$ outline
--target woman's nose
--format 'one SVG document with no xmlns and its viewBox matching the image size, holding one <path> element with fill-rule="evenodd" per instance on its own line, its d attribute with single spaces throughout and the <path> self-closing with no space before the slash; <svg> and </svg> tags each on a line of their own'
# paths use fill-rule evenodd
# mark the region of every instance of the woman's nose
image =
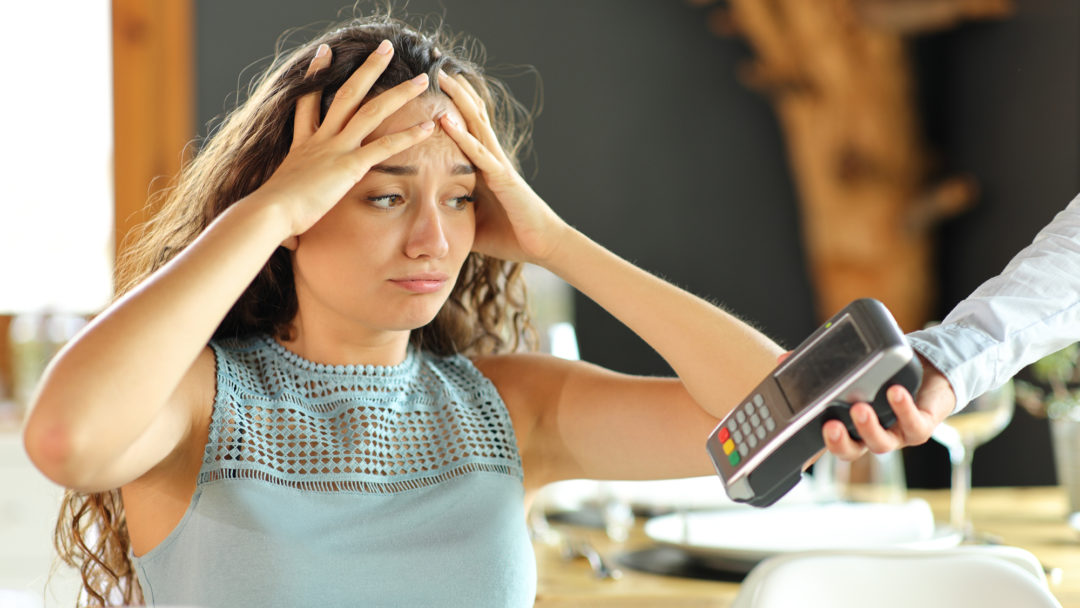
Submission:
<svg viewBox="0 0 1080 608">
<path fill-rule="evenodd" d="M 440 258 L 446 255 L 449 250 L 449 244 L 438 211 L 438 204 L 434 201 L 425 201 L 417 206 L 410 229 L 405 249 L 406 255 L 411 258 L 429 257 Z"/>
</svg>

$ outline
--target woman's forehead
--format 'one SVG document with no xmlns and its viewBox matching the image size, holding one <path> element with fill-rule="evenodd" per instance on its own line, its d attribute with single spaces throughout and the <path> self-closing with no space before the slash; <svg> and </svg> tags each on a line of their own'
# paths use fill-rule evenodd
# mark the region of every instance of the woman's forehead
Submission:
<svg viewBox="0 0 1080 608">
<path fill-rule="evenodd" d="M 425 140 L 390 158 L 385 162 L 391 164 L 406 164 L 405 161 L 422 162 L 470 163 L 455 141 L 444 132 L 435 118 L 447 111 L 460 124 L 465 124 L 462 116 L 450 99 L 444 95 L 427 94 L 412 100 L 388 117 L 370 134 L 365 139 L 365 143 L 391 133 L 402 131 L 428 120 L 436 121 L 435 132 Z"/>
<path fill-rule="evenodd" d="M 427 120 L 434 120 L 444 112 L 449 112 L 459 123 L 463 124 L 462 116 L 448 96 L 440 94 L 425 94 L 410 101 L 386 118 L 366 139 L 373 139 L 394 132 L 400 131 L 421 123 Z M 435 129 L 439 129 L 437 122 Z"/>
<path fill-rule="evenodd" d="M 379 164 L 409 167 L 415 167 L 422 171 L 426 166 L 439 170 L 451 171 L 457 166 L 462 165 L 471 166 L 471 162 L 452 139 L 442 131 L 437 131 L 431 137 L 387 159 Z"/>
</svg>

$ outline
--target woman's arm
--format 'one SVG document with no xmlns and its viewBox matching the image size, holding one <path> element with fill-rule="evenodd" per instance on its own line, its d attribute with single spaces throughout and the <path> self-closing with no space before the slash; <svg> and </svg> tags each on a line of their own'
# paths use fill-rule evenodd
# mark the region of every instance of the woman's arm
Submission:
<svg viewBox="0 0 1080 608">
<path fill-rule="evenodd" d="M 729 400 L 742 398 L 775 364 L 782 350 L 769 338 L 716 306 L 677 287 L 619 258 L 566 224 L 539 198 L 516 172 L 498 143 L 481 100 L 464 78 L 440 75 L 439 84 L 452 98 L 469 124 L 465 128 L 453 122 L 448 114 L 441 117 L 443 126 L 480 170 L 487 192 L 479 197 L 475 250 L 501 258 L 529 262 L 548 268 L 611 313 L 651 345 L 677 373 L 696 401 L 717 417 L 734 405 Z"/>
<path fill-rule="evenodd" d="M 228 311 L 279 245 L 313 225 L 373 166 L 430 135 L 432 123 L 386 136 L 361 147 L 360 142 L 386 117 L 423 91 L 427 83 L 405 83 L 380 95 L 371 112 L 355 111 L 389 59 L 390 53 L 374 53 L 356 72 L 334 101 L 323 124 L 319 125 L 317 92 L 298 101 L 293 146 L 279 168 L 262 187 L 224 212 L 185 250 L 104 311 L 60 352 L 46 371 L 34 400 L 23 432 L 27 451 L 36 466 L 57 483 L 88 492 L 114 488 L 138 478 L 167 456 L 190 431 L 199 406 L 207 407 L 213 393 L 213 366 L 207 343 Z M 308 72 L 329 64 L 329 52 L 317 55 Z"/>
<path fill-rule="evenodd" d="M 714 472 L 705 448 L 705 438 L 719 420 L 695 401 L 679 378 L 635 376 L 619 373 L 583 361 L 569 361 L 542 354 L 513 354 L 477 358 L 476 365 L 494 384 L 510 412 L 524 467 L 526 488 L 533 489 L 553 481 L 575 478 L 612 479 L 657 479 L 705 475 Z M 733 397 L 733 403 L 744 395 Z"/>
<path fill-rule="evenodd" d="M 88 491 L 112 488 L 131 480 L 165 457 L 190 430 L 192 403 L 184 397 L 206 394 L 200 387 L 213 382 L 213 377 L 188 377 L 188 371 L 206 346 L 214 329 L 286 234 L 282 217 L 254 196 L 232 206 L 183 252 L 103 312 L 59 353 L 46 371 L 32 405 L 23 436 L 31 459 L 47 476 L 62 485 Z M 152 441 L 138 442 L 152 426 Z M 131 448 L 138 443 L 143 448 L 132 453 Z"/>
<path fill-rule="evenodd" d="M 722 309 L 667 282 L 633 265 L 598 245 L 576 230 L 571 230 L 543 265 L 594 301 L 632 330 L 660 354 L 676 373 L 695 402 L 715 417 L 721 417 L 756 386 L 777 365 L 777 357 L 784 351 L 766 336 Z"/>
<path fill-rule="evenodd" d="M 704 446 L 707 432 L 774 367 L 782 350 L 767 337 L 723 310 L 628 263 L 565 224 L 520 178 L 499 146 L 480 98 L 462 77 L 440 76 L 440 86 L 451 96 L 467 122 L 467 128 L 454 123 L 448 115 L 441 118 L 443 126 L 481 171 L 484 188 L 479 188 L 475 249 L 485 254 L 544 266 L 590 297 L 646 341 L 666 360 L 679 377 L 663 379 L 628 376 L 580 362 L 561 362 L 549 357 L 508 357 L 478 360 L 479 367 L 493 379 L 511 410 L 528 475 L 537 483 L 575 476 L 611 478 L 652 478 L 704 474 L 711 470 Z"/>
<path fill-rule="evenodd" d="M 647 479 L 701 475 L 713 472 L 704 447 L 707 434 L 729 410 L 748 394 L 776 365 L 781 349 L 764 335 L 728 313 L 628 263 L 575 231 L 566 238 L 543 265 L 598 303 L 652 346 L 673 368 L 678 378 L 640 377 L 613 372 L 588 363 L 564 361 L 540 355 L 478 359 L 478 365 L 498 387 L 513 415 L 530 487 L 566 478 Z"/>
</svg>

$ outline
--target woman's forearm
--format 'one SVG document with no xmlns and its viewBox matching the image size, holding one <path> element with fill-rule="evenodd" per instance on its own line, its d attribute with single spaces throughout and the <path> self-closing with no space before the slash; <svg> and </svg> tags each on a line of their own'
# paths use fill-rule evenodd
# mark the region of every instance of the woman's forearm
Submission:
<svg viewBox="0 0 1080 608">
<path fill-rule="evenodd" d="M 663 357 L 679 377 L 695 401 L 718 418 L 750 391 L 776 365 L 777 356 L 784 351 L 766 336 L 718 307 L 671 284 L 627 262 L 576 231 L 571 230 L 561 242 L 544 265 L 601 306 L 640 336 Z"/>
<path fill-rule="evenodd" d="M 288 232 L 288 227 L 274 208 L 250 196 L 223 213 L 185 250 L 100 314 L 58 354 L 46 371 L 34 398 L 24 434 L 30 455 L 57 465 L 76 459 L 99 459 L 104 463 L 122 453 L 144 431 L 171 396 L 223 318 Z"/>
</svg>

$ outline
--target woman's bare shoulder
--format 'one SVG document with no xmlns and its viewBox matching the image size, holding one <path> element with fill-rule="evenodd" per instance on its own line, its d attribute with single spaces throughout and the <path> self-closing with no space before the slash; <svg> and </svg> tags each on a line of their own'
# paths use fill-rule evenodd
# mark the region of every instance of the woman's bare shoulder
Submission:
<svg viewBox="0 0 1080 608">
<path fill-rule="evenodd" d="M 151 480 L 159 483 L 162 478 L 187 477 L 198 470 L 207 439 L 216 391 L 217 379 L 215 355 L 212 348 L 207 346 L 199 354 L 181 381 L 171 398 L 167 409 L 173 410 L 171 415 L 164 415 L 154 422 L 159 424 L 181 425 L 186 427 L 171 450 L 157 463 L 132 483 L 136 486 Z M 143 439 L 150 439 L 161 430 L 151 425 Z"/>
<path fill-rule="evenodd" d="M 501 393 L 506 392 L 533 391 L 542 386 L 549 386 L 554 381 L 559 381 L 572 371 L 575 362 L 562 359 L 542 353 L 511 353 L 509 354 L 486 355 L 473 357 L 472 361 L 479 371 L 491 381 Z"/>
<path fill-rule="evenodd" d="M 506 354 L 477 356 L 471 359 L 483 375 L 489 379 L 496 388 L 513 417 L 517 419 L 534 419 L 557 399 L 562 386 L 574 363 L 542 353 L 512 353 Z"/>
<path fill-rule="evenodd" d="M 184 399 L 194 418 L 198 422 L 204 421 L 208 423 L 216 393 L 217 381 L 217 363 L 215 354 L 212 348 L 208 345 L 200 353 L 184 378 L 182 385 L 188 393 Z"/>
</svg>

